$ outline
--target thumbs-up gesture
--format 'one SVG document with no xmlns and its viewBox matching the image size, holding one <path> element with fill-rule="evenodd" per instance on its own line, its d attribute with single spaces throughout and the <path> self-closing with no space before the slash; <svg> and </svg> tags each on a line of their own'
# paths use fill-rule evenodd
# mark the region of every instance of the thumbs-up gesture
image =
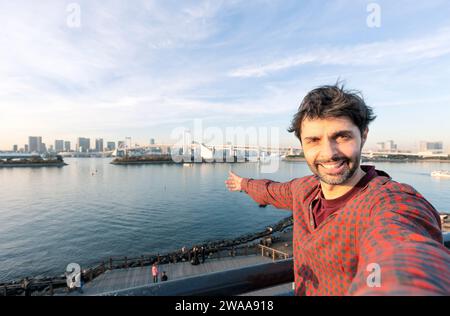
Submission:
<svg viewBox="0 0 450 316">
<path fill-rule="evenodd" d="M 241 185 L 243 178 L 237 175 L 230 171 L 229 174 L 229 178 L 225 181 L 226 187 L 227 187 L 229 191 L 240 191 L 242 190 Z"/>
</svg>

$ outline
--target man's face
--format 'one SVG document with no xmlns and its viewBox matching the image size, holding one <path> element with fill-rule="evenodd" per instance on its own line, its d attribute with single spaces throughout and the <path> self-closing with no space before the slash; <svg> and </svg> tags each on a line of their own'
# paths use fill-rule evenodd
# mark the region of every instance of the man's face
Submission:
<svg viewBox="0 0 450 316">
<path fill-rule="evenodd" d="M 319 176 L 320 180 L 330 185 L 343 185 L 353 176 L 359 167 L 362 147 L 367 136 L 367 129 L 362 137 L 358 128 L 349 118 L 343 117 L 338 118 L 318 119 L 306 119 L 302 121 L 301 136 L 303 149 L 305 157 L 309 167 L 314 174 Z"/>
</svg>

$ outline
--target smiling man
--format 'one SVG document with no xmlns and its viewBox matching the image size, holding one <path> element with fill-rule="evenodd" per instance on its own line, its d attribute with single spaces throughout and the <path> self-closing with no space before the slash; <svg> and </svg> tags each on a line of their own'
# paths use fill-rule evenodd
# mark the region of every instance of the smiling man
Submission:
<svg viewBox="0 0 450 316">
<path fill-rule="evenodd" d="M 450 295 L 450 253 L 443 245 L 439 214 L 429 202 L 411 186 L 393 181 L 388 174 L 371 166 L 360 165 L 362 149 L 367 138 L 369 123 L 375 119 L 372 110 L 357 92 L 349 91 L 338 85 L 317 88 L 306 95 L 293 119 L 289 132 L 294 132 L 302 145 L 307 163 L 313 175 L 295 179 L 285 183 L 244 178 L 232 173 L 225 182 L 229 191 L 245 191 L 259 204 L 292 210 L 294 219 L 293 238 L 295 289 L 296 295 Z"/>
</svg>

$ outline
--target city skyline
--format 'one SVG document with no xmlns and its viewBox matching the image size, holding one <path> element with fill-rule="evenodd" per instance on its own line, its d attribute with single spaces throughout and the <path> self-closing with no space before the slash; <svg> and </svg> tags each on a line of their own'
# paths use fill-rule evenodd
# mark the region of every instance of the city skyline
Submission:
<svg viewBox="0 0 450 316">
<path fill-rule="evenodd" d="M 26 144 L 12 144 L 13 151 L 18 151 L 31 152 L 35 151 L 39 152 L 39 142 L 47 148 L 53 148 L 58 153 L 58 147 L 62 148 L 61 152 L 91 151 L 103 151 L 106 149 L 113 150 L 117 148 L 122 144 L 127 145 L 131 142 L 131 146 L 165 145 L 173 145 L 177 142 L 164 143 L 155 141 L 155 138 L 148 138 L 147 142 L 138 142 L 129 137 L 117 140 L 107 140 L 101 137 L 90 138 L 88 137 L 77 137 L 75 142 L 70 141 L 63 139 L 56 139 L 51 142 L 45 142 L 41 136 L 29 136 Z M 390 139 L 376 143 L 376 146 L 365 146 L 363 150 L 367 151 L 392 152 L 413 152 L 417 153 L 422 152 L 438 151 L 438 153 L 450 154 L 441 140 L 419 140 L 414 148 L 401 148 L 394 140 Z M 292 146 L 279 144 L 279 147 L 286 148 L 301 148 L 300 144 Z M 225 142 L 221 143 L 211 143 L 206 145 L 216 145 L 235 144 L 232 142 Z M 0 148 L 0 152 L 7 152 L 12 149 L 4 149 Z M 249 143 L 245 145 L 254 146 L 256 144 Z M 83 147 L 80 151 L 79 147 Z"/>
<path fill-rule="evenodd" d="M 36 5 L 29 1 L 1 2 L 0 9 L 3 36 L 0 45 L 0 150 L 11 150 L 14 144 L 23 147 L 29 135 L 40 135 L 48 146 L 59 140 L 71 141 L 73 148 L 78 137 L 91 138 L 91 147 L 96 138 L 103 138 L 105 142 L 130 137 L 138 143 L 147 144 L 150 136 L 164 143 L 176 142 L 170 139 L 171 132 L 179 127 L 190 128 L 194 119 L 202 119 L 206 125 L 223 129 L 227 127 L 277 127 L 280 132 L 280 146 L 299 146 L 298 140 L 286 131 L 302 99 L 308 91 L 320 85 L 334 83 L 341 78 L 350 89 L 361 90 L 368 104 L 373 107 L 377 118 L 371 126 L 366 148 L 376 148 L 377 143 L 393 139 L 400 149 L 417 150 L 421 141 L 442 141 L 446 152 L 450 150 L 450 91 L 447 84 L 450 73 L 450 23 L 446 14 L 450 8 L 449 2 L 437 0 L 411 4 L 407 1 L 316 1 L 312 2 L 286 1 L 186 1 L 182 3 L 137 1 L 131 5 L 125 1 L 113 0 L 106 5 L 101 1 L 75 1 L 75 8 L 61 1 L 47 1 Z"/>
</svg>

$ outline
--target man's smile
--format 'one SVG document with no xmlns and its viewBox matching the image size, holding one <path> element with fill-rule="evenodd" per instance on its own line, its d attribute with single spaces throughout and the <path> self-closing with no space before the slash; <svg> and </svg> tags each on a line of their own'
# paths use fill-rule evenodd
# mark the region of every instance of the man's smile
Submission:
<svg viewBox="0 0 450 316">
<path fill-rule="evenodd" d="M 337 175 L 341 175 L 345 170 L 347 167 L 346 160 L 342 160 L 329 162 L 323 163 L 319 163 L 318 165 L 321 172 L 329 176 Z"/>
</svg>

